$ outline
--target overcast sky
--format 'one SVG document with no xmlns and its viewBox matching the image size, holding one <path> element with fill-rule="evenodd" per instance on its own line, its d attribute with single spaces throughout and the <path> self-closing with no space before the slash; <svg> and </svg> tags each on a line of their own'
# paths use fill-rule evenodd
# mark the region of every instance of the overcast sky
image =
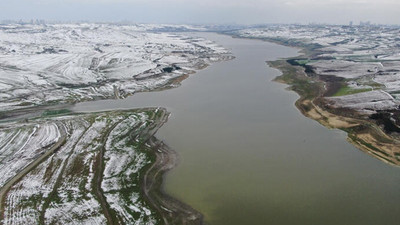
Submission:
<svg viewBox="0 0 400 225">
<path fill-rule="evenodd" d="M 25 20 L 36 19 L 71 21 L 83 20 L 116 22 L 126 20 L 141 23 L 227 23 L 247 24 L 274 23 L 308 23 L 312 22 L 325 23 L 348 24 L 350 20 L 355 22 L 364 21 L 370 21 L 374 23 L 400 24 L 400 0 L 0 0 L 0 20 L 11 19 L 16 20 L 21 19 Z"/>
</svg>

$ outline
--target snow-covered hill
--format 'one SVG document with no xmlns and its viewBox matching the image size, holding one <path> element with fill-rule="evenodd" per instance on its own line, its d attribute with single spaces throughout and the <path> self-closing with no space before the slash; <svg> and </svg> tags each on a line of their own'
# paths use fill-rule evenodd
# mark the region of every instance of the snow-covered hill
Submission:
<svg viewBox="0 0 400 225">
<path fill-rule="evenodd" d="M 175 34 L 155 31 L 164 30 L 190 30 L 195 28 L 163 25 L 139 25 L 85 24 L 22 25 L 0 25 L 0 106 L 3 110 L 7 110 L 51 103 L 66 103 L 103 98 L 116 98 L 125 97 L 139 91 L 145 91 L 177 85 L 174 80 L 216 61 L 226 59 L 231 57 L 225 49 L 210 41 L 200 38 L 196 38 L 194 34 L 188 33 Z"/>
</svg>

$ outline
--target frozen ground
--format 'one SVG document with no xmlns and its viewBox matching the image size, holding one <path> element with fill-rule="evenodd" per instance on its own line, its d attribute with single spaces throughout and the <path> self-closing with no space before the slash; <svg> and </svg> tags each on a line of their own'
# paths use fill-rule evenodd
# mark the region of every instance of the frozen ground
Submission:
<svg viewBox="0 0 400 225">
<path fill-rule="evenodd" d="M 37 106 L 50 105 L 44 113 L 29 114 L 24 120 L 0 123 L 0 210 L 0 218 L 4 224 L 156 224 L 160 218 L 144 199 L 140 178 L 142 169 L 157 158 L 149 151 L 154 151 L 156 141 L 146 142 L 165 121 L 168 115 L 164 109 L 149 109 L 65 115 L 69 111 L 57 109 L 58 104 L 108 98 L 123 98 L 137 92 L 176 87 L 182 78 L 214 62 L 231 59 L 232 55 L 227 50 L 211 41 L 197 37 L 192 33 L 172 33 L 176 31 L 203 31 L 203 28 L 179 25 L 58 24 L 43 25 L 23 24 L 0 25 L 0 119 L 12 115 L 16 111 L 23 114 L 43 108 Z"/>
<path fill-rule="evenodd" d="M 4 110 L 9 110 L 52 103 L 74 102 L 104 98 L 122 98 L 139 91 L 146 91 L 178 85 L 174 80 L 216 61 L 227 59 L 231 57 L 225 49 L 212 42 L 188 33 L 167 33 L 158 31 L 175 30 L 191 30 L 195 29 L 188 26 L 148 25 L 77 24 L 29 25 L 0 25 L 0 107 Z"/>
<path fill-rule="evenodd" d="M 144 109 L 142 110 L 109 112 L 66 116 L 60 116 L 37 119 L 30 122 L 22 122 L 3 124 L 0 130 L 1 150 L 0 155 L 3 160 L 0 167 L 1 185 L 12 182 L 8 190 L 2 190 L 4 203 L 1 209 L 4 213 L 3 224 L 106 224 L 110 219 L 115 224 L 155 224 L 157 219 L 144 200 L 140 190 L 139 179 L 141 170 L 152 161 L 149 153 L 150 148 L 145 142 L 165 120 L 168 115 L 163 109 Z M 9 179 L 32 163 L 38 164 L 18 180 Z M 48 152 L 56 142 L 65 138 L 62 145 L 42 159 L 39 158 Z"/>
<path fill-rule="evenodd" d="M 272 40 L 291 45 L 305 47 L 313 52 L 307 58 L 296 61 L 301 65 L 307 68 L 319 76 L 326 82 L 341 82 L 342 90 L 336 90 L 340 96 L 329 98 L 333 102 L 335 107 L 343 107 L 355 109 L 360 112 L 370 114 L 380 110 L 387 110 L 398 109 L 400 104 L 400 47 L 399 42 L 400 28 L 387 26 L 345 26 L 311 25 L 307 26 L 299 25 L 273 25 L 263 27 L 244 29 L 234 32 L 238 36 Z M 334 76 L 341 79 L 335 79 L 323 78 L 323 76 Z M 339 87 L 339 85 L 327 85 L 327 87 Z M 361 91 L 365 91 L 365 93 L 357 93 Z"/>
</svg>

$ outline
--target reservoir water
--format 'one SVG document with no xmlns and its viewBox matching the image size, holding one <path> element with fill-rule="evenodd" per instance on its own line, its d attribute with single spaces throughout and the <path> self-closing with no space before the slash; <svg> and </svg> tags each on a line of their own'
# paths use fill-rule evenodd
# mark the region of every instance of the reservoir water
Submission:
<svg viewBox="0 0 400 225">
<path fill-rule="evenodd" d="M 160 92 L 140 93 L 123 100 L 107 100 L 77 104 L 73 110 L 81 112 L 154 106 L 166 107 L 171 114 L 169 121 L 160 129 L 156 136 L 178 152 L 180 159 L 179 165 L 166 176 L 165 188 L 169 194 L 190 205 L 205 215 L 206 222 L 211 225 L 263 225 L 267 224 L 288 225 L 318 225 L 322 224 L 343 225 L 396 225 L 400 223 L 400 168 L 388 165 L 360 151 L 347 142 L 345 133 L 338 130 L 329 130 L 318 123 L 305 117 L 295 108 L 294 103 L 298 97 L 294 92 L 285 90 L 286 86 L 270 81 L 281 73 L 267 66 L 264 61 L 298 55 L 295 49 L 255 40 L 235 39 L 227 36 L 210 33 L 202 33 L 197 35 L 211 39 L 231 50 L 236 58 L 230 61 L 217 63 L 192 75 L 177 88 Z"/>
</svg>

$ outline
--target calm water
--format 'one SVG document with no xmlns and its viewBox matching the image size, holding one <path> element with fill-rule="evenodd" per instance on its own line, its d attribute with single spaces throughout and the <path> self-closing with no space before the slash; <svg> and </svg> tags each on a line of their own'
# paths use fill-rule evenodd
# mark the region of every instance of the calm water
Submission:
<svg viewBox="0 0 400 225">
<path fill-rule="evenodd" d="M 284 90 L 285 86 L 271 81 L 279 72 L 268 67 L 264 61 L 296 55 L 297 50 L 255 40 L 234 39 L 227 36 L 212 34 L 197 34 L 214 40 L 231 50 L 237 58 L 232 61 L 217 63 L 193 75 L 178 88 L 161 92 L 141 93 L 124 100 L 109 100 L 77 104 L 75 111 L 90 111 L 151 106 L 164 106 L 172 113 L 170 120 L 160 129 L 157 136 L 178 152 L 181 159 L 180 165 L 167 176 L 166 185 L 167 192 L 192 206 L 204 214 L 209 225 L 263 225 L 267 224 L 288 225 L 298 224 L 311 225 L 329 224 L 336 225 L 363 225 L 367 224 L 398 225 L 400 221 L 400 168 L 389 166 L 359 151 L 346 141 L 346 134 L 337 130 L 328 130 L 316 122 L 302 116 L 294 106 L 294 101 L 299 97 L 295 93 Z"/>
</svg>

